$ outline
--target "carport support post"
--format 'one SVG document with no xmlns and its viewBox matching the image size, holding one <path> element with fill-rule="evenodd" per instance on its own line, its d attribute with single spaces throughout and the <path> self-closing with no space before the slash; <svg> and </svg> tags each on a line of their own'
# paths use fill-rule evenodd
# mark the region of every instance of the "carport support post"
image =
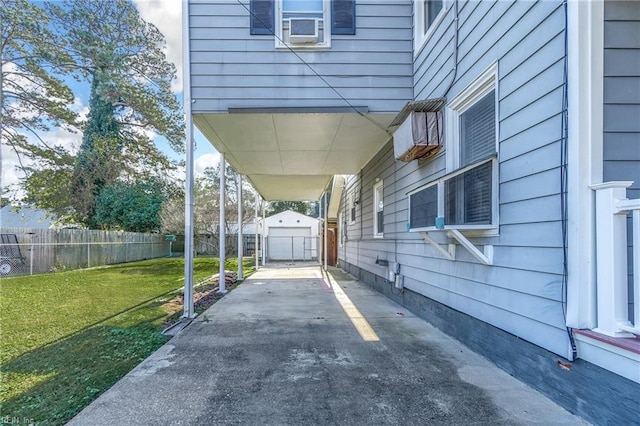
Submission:
<svg viewBox="0 0 640 426">
<path fill-rule="evenodd" d="M 258 242 L 258 195 L 256 191 L 255 194 L 255 200 L 254 198 L 255 206 L 255 230 L 254 228 L 255 234 L 254 247 L 255 265 L 255 269 L 258 270 L 259 268 Z"/>
<path fill-rule="evenodd" d="M 327 239 L 328 235 L 328 223 L 327 216 L 328 218 L 327 203 L 327 193 L 325 190 L 324 197 L 324 250 L 323 254 L 324 260 L 324 269 L 326 272 L 327 268 L 327 253 L 328 243 Z"/>
<path fill-rule="evenodd" d="M 225 222 L 225 177 L 226 169 L 225 156 L 224 152 L 220 152 L 220 166 L 219 195 L 220 193 L 219 202 L 219 288 L 218 293 L 226 293 L 225 283 L 225 262 L 226 258 L 225 247 L 226 243 Z"/>
<path fill-rule="evenodd" d="M 238 264 L 237 281 L 243 281 L 243 222 L 242 199 L 242 175 L 238 174 L 238 186 L 237 190 L 238 194 L 237 196 L 238 210 L 238 239 L 237 256 Z"/>
<path fill-rule="evenodd" d="M 262 208 L 262 243 L 261 247 L 262 249 L 262 265 L 264 266 L 266 262 L 266 244 L 265 233 L 266 229 L 265 214 L 265 203 L 263 203 Z"/>
<path fill-rule="evenodd" d="M 184 84 L 183 99 L 183 105 L 186 123 L 185 131 L 186 141 L 185 175 L 186 180 L 185 195 L 185 232 L 184 255 L 185 259 L 184 268 L 184 276 L 185 280 L 184 289 L 184 312 L 182 317 L 187 319 L 194 318 L 193 291 L 194 235 L 193 222 L 194 200 L 193 194 L 194 190 L 194 158 L 193 121 L 191 108 L 192 102 L 190 84 L 190 61 L 189 54 L 190 50 L 189 39 L 189 5 L 188 1 L 182 1 L 182 31 L 183 53 L 183 80 Z M 125 257 L 127 250 L 128 244 L 125 243 Z"/>
</svg>

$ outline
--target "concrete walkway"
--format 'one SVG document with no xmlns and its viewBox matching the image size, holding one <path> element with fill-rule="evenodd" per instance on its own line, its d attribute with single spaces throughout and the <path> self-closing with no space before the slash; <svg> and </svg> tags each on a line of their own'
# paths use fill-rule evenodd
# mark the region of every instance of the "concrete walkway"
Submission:
<svg viewBox="0 0 640 426">
<path fill-rule="evenodd" d="M 383 296 L 335 268 L 324 278 L 318 266 L 285 268 L 264 268 L 227 295 L 72 420 L 71 425 L 102 425 L 125 424 L 148 425 L 532 425 L 587 424 L 523 384 Z"/>
</svg>

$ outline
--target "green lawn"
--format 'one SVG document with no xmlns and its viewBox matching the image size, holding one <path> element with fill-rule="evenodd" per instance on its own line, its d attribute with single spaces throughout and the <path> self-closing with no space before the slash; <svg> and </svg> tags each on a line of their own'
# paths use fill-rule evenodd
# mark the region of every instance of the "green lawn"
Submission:
<svg viewBox="0 0 640 426">
<path fill-rule="evenodd" d="M 0 382 L 0 417 L 33 419 L 37 424 L 63 424 L 169 339 L 160 334 L 163 322 L 170 316 L 180 315 L 175 304 L 166 303 L 182 293 L 184 259 L 165 258 L 101 268 L 23 277 L 5 278 L 0 281 L 0 367 L 2 375 Z M 196 282 L 205 279 L 218 271 L 218 259 L 195 258 L 194 277 Z M 237 259 L 229 259 L 225 265 L 228 270 L 237 270 Z M 245 262 L 245 271 L 249 270 L 250 260 Z"/>
</svg>

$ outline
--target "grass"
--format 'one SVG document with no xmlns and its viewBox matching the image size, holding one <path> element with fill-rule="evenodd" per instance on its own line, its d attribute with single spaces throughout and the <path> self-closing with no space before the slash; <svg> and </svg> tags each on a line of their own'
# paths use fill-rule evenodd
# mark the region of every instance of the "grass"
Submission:
<svg viewBox="0 0 640 426">
<path fill-rule="evenodd" d="M 39 425 L 62 425 L 169 339 L 160 333 L 166 320 L 180 315 L 181 306 L 169 302 L 179 296 L 183 287 L 183 258 L 150 260 L 94 269 L 3 279 L 0 283 L 0 417 L 5 418 L 32 419 Z M 217 272 L 219 266 L 217 259 L 195 258 L 194 281 L 200 281 Z M 229 259 L 224 266 L 229 270 L 237 270 L 237 259 Z M 246 272 L 252 261 L 245 261 Z"/>
</svg>

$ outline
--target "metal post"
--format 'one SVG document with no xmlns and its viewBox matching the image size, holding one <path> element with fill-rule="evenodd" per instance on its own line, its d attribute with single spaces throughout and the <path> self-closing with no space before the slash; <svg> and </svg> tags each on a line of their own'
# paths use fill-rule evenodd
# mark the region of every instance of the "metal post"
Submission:
<svg viewBox="0 0 640 426">
<path fill-rule="evenodd" d="M 325 191 L 324 198 L 324 269 L 326 272 L 327 268 L 327 255 L 328 243 L 327 239 L 328 235 L 328 222 L 327 199 L 327 194 Z"/>
<path fill-rule="evenodd" d="M 190 62 L 189 17 L 189 1 L 183 0 L 182 7 L 182 21 L 183 63 L 183 106 L 185 114 L 186 126 L 186 162 L 185 169 L 186 177 L 185 200 L 185 231 L 184 254 L 185 258 L 184 269 L 184 276 L 185 280 L 184 289 L 184 307 L 183 318 L 194 318 L 193 293 L 194 233 L 193 222 L 194 200 L 194 157 L 193 122 L 191 110 Z"/>
<path fill-rule="evenodd" d="M 87 242 L 87 268 L 90 268 L 90 244 L 91 243 Z"/>
<path fill-rule="evenodd" d="M 34 241 L 33 243 L 34 237 L 34 233 L 30 232 L 30 237 L 31 242 L 30 249 L 30 275 L 33 275 L 33 261 L 34 255 L 33 256 L 34 245 Z"/>
<path fill-rule="evenodd" d="M 225 250 L 226 246 L 225 217 L 225 179 L 226 169 L 225 156 L 224 152 L 220 152 L 220 161 L 219 196 L 219 288 L 218 293 L 226 293 L 225 282 L 225 265 L 226 255 Z"/>
<path fill-rule="evenodd" d="M 237 253 L 238 264 L 237 281 L 243 281 L 243 222 L 242 199 L 242 175 L 238 175 L 238 193 L 237 197 L 238 207 L 238 249 L 237 247 L 238 255 Z"/>
<path fill-rule="evenodd" d="M 262 259 L 262 265 L 264 266 L 266 262 L 266 246 L 265 231 L 266 227 L 265 216 L 265 207 L 263 202 L 262 211 L 262 224 L 261 239 L 262 245 L 261 243 Z"/>
<path fill-rule="evenodd" d="M 259 265 L 258 242 L 258 195 L 256 191 L 255 193 L 255 222 L 255 231 L 254 249 L 255 261 L 255 269 L 257 270 L 259 269 Z"/>
</svg>

